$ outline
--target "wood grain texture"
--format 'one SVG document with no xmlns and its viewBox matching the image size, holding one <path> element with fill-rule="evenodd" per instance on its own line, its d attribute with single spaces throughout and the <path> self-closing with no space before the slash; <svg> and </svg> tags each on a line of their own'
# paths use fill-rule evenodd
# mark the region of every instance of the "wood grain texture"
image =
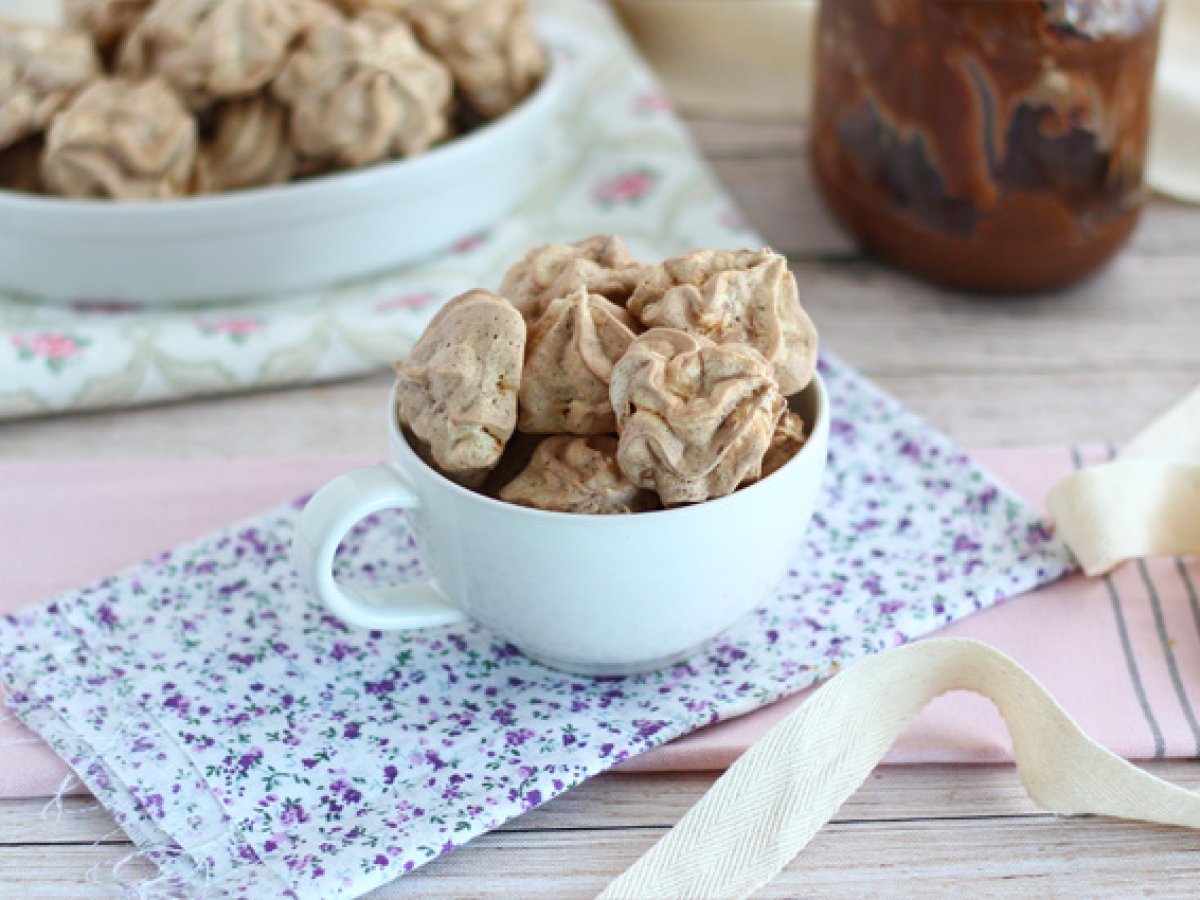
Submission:
<svg viewBox="0 0 1200 900">
<path fill-rule="evenodd" d="M 758 898 L 823 898 L 1000 897 L 1127 898 L 1135 896 L 1193 898 L 1200 852 L 1189 837 L 1171 829 L 1100 820 L 1079 821 L 995 819 L 981 822 L 855 823 L 829 825 L 779 878 L 754 896 Z M 568 900 L 592 897 L 660 837 L 663 830 L 643 829 L 491 834 L 369 895 L 373 898 L 525 898 L 529 900 Z M 55 900 L 127 896 L 110 874 L 113 867 L 127 857 L 126 848 L 69 844 L 44 852 L 0 847 L 0 885 L 15 896 Z M 154 876 L 153 866 L 136 858 L 123 864 L 120 873 L 126 885 Z"/>
<path fill-rule="evenodd" d="M 955 439 L 972 446 L 1122 440 L 1200 380 L 1200 209 L 1156 199 L 1128 250 L 1095 278 L 1065 291 L 1023 298 L 974 296 L 937 288 L 890 270 L 862 255 L 825 213 L 813 193 L 800 126 L 696 121 L 695 136 L 752 227 L 793 259 L 806 305 L 822 328 L 824 343 Z M 920 766 L 879 769 L 764 897 L 942 896 L 1194 896 L 1200 845 L 1193 833 L 1092 819 L 1071 821 L 1041 815 L 1026 798 L 1011 767 Z M 341 383 L 138 410 L 0 425 L 0 458 L 183 458 L 384 452 L 379 419 L 390 378 L 383 374 Z M 712 775 L 628 776 L 610 774 L 595 780 L 377 893 L 378 897 L 582 897 L 592 895 L 655 841 L 712 783 Z M 131 848 L 92 800 L 73 797 L 44 817 L 45 801 L 0 801 L 0 895 L 63 898 L 120 895 L 107 873 Z M 1200 789 L 1200 763 L 1167 761 L 1147 768 L 1190 789 Z M 122 870 L 129 880 L 151 875 L 150 865 L 136 859 Z"/>
<path fill-rule="evenodd" d="M 1042 813 L 1026 798 L 1012 767 L 911 766 L 877 770 L 779 880 L 759 895 L 835 897 L 1036 893 L 1040 896 L 1129 896 L 1142 890 L 1151 871 L 1156 896 L 1189 896 L 1200 857 L 1193 832 L 1096 819 L 1061 819 Z M 374 897 L 496 897 L 563 898 L 592 896 L 662 835 L 709 787 L 717 775 L 691 773 L 674 775 L 603 775 L 505 827 L 375 893 Z M 58 810 L 41 800 L 0 802 L 0 886 L 35 885 L 38 897 L 76 897 L 83 882 L 98 894 L 118 892 L 108 875 L 113 865 L 133 852 L 104 811 L 88 798 L 70 798 Z M 1170 761 L 1146 765 L 1151 772 L 1191 789 L 1200 788 L 1200 763 Z M 131 860 L 121 870 L 128 880 L 153 874 L 146 861 Z"/>
<path fill-rule="evenodd" d="M 828 825 L 775 881 L 756 894 L 756 898 L 939 897 L 1012 896 L 1129 897 L 1153 887 L 1154 896 L 1195 897 L 1195 871 L 1200 862 L 1200 850 L 1179 831 L 1100 820 L 1074 822 L 1050 819 L 990 819 L 961 822 L 849 823 Z M 375 892 L 374 897 L 477 897 L 506 895 L 489 891 L 482 872 L 503 872 L 507 895 L 528 898 L 584 898 L 593 896 L 663 835 L 659 829 L 634 829 L 626 831 L 568 832 L 484 836 L 472 849 L 440 858 L 408 878 Z"/>
</svg>

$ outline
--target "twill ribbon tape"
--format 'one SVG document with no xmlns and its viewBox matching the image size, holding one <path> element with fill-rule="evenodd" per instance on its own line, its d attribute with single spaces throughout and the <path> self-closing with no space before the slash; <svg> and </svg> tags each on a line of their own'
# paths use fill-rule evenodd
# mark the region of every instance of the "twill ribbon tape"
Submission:
<svg viewBox="0 0 1200 900">
<path fill-rule="evenodd" d="M 904 727 L 934 698 L 952 690 L 971 690 L 994 700 L 1009 726 L 1020 777 L 1030 797 L 1045 809 L 1063 815 L 1094 814 L 1200 829 L 1200 797 L 1140 770 L 1088 738 L 1037 681 L 1009 657 L 979 642 L 944 638 L 899 647 L 857 663 L 824 685 L 797 711 L 773 728 L 727 771 L 673 829 L 602 893 L 603 900 L 623 898 L 745 897 L 771 880 L 811 839 L 865 780 Z"/>
<path fill-rule="evenodd" d="M 1086 469 L 1059 482 L 1047 496 L 1047 506 L 1055 519 L 1060 534 L 1070 546 L 1086 575 L 1102 575 L 1126 560 L 1154 555 L 1183 555 L 1200 553 L 1200 387 L 1134 438 L 1113 462 Z"/>
<path fill-rule="evenodd" d="M 1090 740 L 1035 679 L 1011 659 L 982 643 L 960 640 L 935 640 L 893 649 L 854 665 L 821 688 L 798 710 L 761 738 L 669 833 L 601 894 L 605 900 L 645 897 L 745 897 L 771 880 L 815 835 L 867 777 L 902 730 L 933 698 L 952 690 L 974 690 L 995 702 L 1009 726 L 1020 777 L 1031 798 L 1049 811 L 1064 815 L 1093 814 L 1200 828 L 1200 797 L 1145 773 Z M 1200 391 L 1199 387 L 1132 440 L 1116 460 L 1069 476 L 1054 487 L 1046 500 L 1060 531 L 1089 575 L 1103 574 L 1125 560 L 1146 556 L 1200 552 Z"/>
</svg>

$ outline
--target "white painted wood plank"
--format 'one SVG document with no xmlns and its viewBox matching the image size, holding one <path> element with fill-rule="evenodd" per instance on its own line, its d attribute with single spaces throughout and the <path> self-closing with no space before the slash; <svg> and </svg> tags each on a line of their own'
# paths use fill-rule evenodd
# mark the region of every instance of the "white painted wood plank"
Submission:
<svg viewBox="0 0 1200 900">
<path fill-rule="evenodd" d="M 1126 897 L 1151 894 L 1157 897 L 1194 897 L 1200 850 L 1192 831 L 1090 819 L 1024 818 L 975 821 L 834 824 L 826 828 L 777 880 L 755 896 L 766 898 L 809 897 L 819 898 L 933 896 Z M 492 833 L 374 893 L 372 897 L 590 898 L 666 832 L 659 828 L 624 829 Z M 0 847 L 0 885 L 4 896 L 50 898 L 118 895 L 105 877 L 127 848 L 82 846 L 43 848 Z M 152 876 L 150 865 L 136 860 L 123 870 L 125 879 Z"/>
<path fill-rule="evenodd" d="M 1065 897 L 1128 897 L 1150 893 L 1157 897 L 1194 897 L 1200 850 L 1193 832 L 1107 821 L 1040 818 L 976 822 L 927 822 L 916 824 L 848 823 L 826 827 L 778 879 L 756 894 L 755 898 L 941 897 L 1012 896 Z M 659 829 L 546 833 L 486 836 L 473 845 L 434 862 L 371 895 L 376 898 L 423 897 L 467 897 L 580 898 L 593 896 L 662 836 Z"/>
</svg>

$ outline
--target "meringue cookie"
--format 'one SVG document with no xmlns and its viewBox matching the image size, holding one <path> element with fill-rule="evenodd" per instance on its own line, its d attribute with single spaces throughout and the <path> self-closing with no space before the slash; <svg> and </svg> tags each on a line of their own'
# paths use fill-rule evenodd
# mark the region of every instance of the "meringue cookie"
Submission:
<svg viewBox="0 0 1200 900">
<path fill-rule="evenodd" d="M 195 121 L 176 94 L 159 78 L 137 82 L 107 77 L 96 82 L 80 94 L 55 118 L 47 134 L 41 172 L 47 188 L 66 197 L 135 200 L 174 198 L 189 193 L 196 160 L 197 140 Z"/>
<path fill-rule="evenodd" d="M 154 0 L 63 0 L 63 16 L 67 25 L 90 34 L 97 47 L 102 50 L 107 50 L 114 46 L 124 34 L 138 22 Z"/>
<path fill-rule="evenodd" d="M 0 149 L 9 146 L 23 139 L 40 133 L 77 92 L 100 75 L 100 64 L 94 46 L 86 34 L 37 25 L 13 23 L 0 20 Z"/>
<path fill-rule="evenodd" d="M 499 460 L 515 428 L 526 336 L 525 320 L 502 298 L 485 290 L 472 290 L 450 301 L 436 314 L 405 361 L 397 363 L 398 420 L 420 441 L 420 447 L 443 474 L 467 486 L 478 487 Z"/>
<path fill-rule="evenodd" d="M 263 88 L 282 71 L 290 47 L 305 24 L 303 0 L 157 0 L 126 36 L 117 53 L 117 71 L 128 77 L 160 75 L 178 91 L 194 109 L 205 109 L 217 100 L 248 96 Z"/>
<path fill-rule="evenodd" d="M 419 47 L 408 26 L 388 16 L 368 13 L 352 21 L 329 21 L 310 28 L 271 90 L 292 109 L 291 138 L 297 150 L 307 157 L 349 167 L 361 166 L 395 156 L 409 156 L 424 150 L 448 134 L 448 108 L 452 97 L 452 80 L 447 68 Z"/>
<path fill-rule="evenodd" d="M 716 341 L 735 341 L 755 346 L 772 364 L 783 395 L 791 395 L 805 388 L 815 373 L 818 354 L 818 333 L 799 301 L 796 283 L 785 258 L 768 250 L 758 251 L 747 250 L 729 251 L 701 250 L 665 261 L 657 270 L 643 280 L 628 302 L 628 309 L 648 327 L 670 327 L 704 335 Z"/>
<path fill-rule="evenodd" d="M 567 296 L 582 288 L 593 294 L 598 294 L 618 305 L 624 305 L 641 280 L 651 269 L 635 260 L 622 240 L 614 235 L 596 235 L 571 244 L 547 244 L 530 249 L 520 261 L 511 267 L 503 278 L 500 293 L 521 310 L 527 321 L 534 321 L 541 316 L 550 302 Z"/>
<path fill-rule="evenodd" d="M 537 447 L 530 462 L 520 474 L 500 491 L 500 500 L 539 509 L 573 513 L 598 514 L 622 514 L 649 510 L 657 506 L 656 497 L 636 487 L 620 469 L 616 461 L 617 439 L 610 435 L 595 435 L 588 437 L 560 435 L 546 438 Z"/>
<path fill-rule="evenodd" d="M 196 187 L 198 193 L 208 193 L 279 184 L 289 181 L 296 169 L 296 155 L 288 139 L 287 109 L 267 95 L 261 95 L 250 99 L 230 101 L 218 106 L 215 113 L 214 137 L 202 150 L 197 164 Z"/>
<path fill-rule="evenodd" d="M 635 336 L 636 323 L 625 310 L 602 297 L 581 288 L 571 296 L 551 302 L 537 322 L 529 326 L 525 367 L 521 386 L 518 427 L 527 433 L 550 434 L 563 432 L 582 435 L 611 433 L 616 430 L 616 422 L 609 396 L 609 385 L 614 364 L 623 356 Z"/>
<path fill-rule="evenodd" d="M 769 446 L 763 460 L 761 477 L 765 478 L 772 474 L 792 459 L 805 445 L 808 436 L 804 419 L 790 410 L 785 410 L 778 422 Z"/>
<path fill-rule="evenodd" d="M 732 342 L 718 344 L 701 335 L 659 327 L 637 337 L 612 373 L 611 396 L 620 434 L 617 458 L 621 468 L 637 486 L 656 491 L 666 506 L 698 502 L 726 495 L 760 476 L 763 459 L 785 405 L 769 362 L 751 346 Z"/>
<path fill-rule="evenodd" d="M 547 68 L 546 56 L 534 30 L 533 19 L 526 0 L 415 0 L 408 14 L 420 39 L 452 70 L 461 92 L 479 112 L 488 117 L 499 116 L 514 106 L 534 88 Z"/>
</svg>

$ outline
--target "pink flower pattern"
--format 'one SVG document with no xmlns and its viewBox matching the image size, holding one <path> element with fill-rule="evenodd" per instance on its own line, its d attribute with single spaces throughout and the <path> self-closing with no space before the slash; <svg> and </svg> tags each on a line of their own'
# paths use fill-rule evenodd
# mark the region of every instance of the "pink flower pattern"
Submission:
<svg viewBox="0 0 1200 900">
<path fill-rule="evenodd" d="M 486 232 L 477 232 L 465 236 L 453 244 L 451 248 L 451 252 L 459 254 L 463 254 L 471 252 L 483 246 L 488 236 Z"/>
<path fill-rule="evenodd" d="M 592 190 L 592 199 L 599 206 L 605 209 L 620 205 L 635 206 L 649 195 L 661 176 L 654 170 L 645 166 L 599 181 Z"/>
<path fill-rule="evenodd" d="M 661 90 L 648 90 L 640 93 L 635 97 L 633 108 L 634 114 L 640 117 L 647 117 L 661 114 L 670 113 L 673 109 L 672 101 L 666 92 Z"/>
<path fill-rule="evenodd" d="M 75 335 L 57 332 L 39 332 L 30 334 L 18 334 L 11 337 L 11 344 L 15 348 L 18 360 L 25 362 L 42 361 L 51 372 L 58 374 L 72 361 L 80 355 L 91 343 L 90 339 Z"/>
<path fill-rule="evenodd" d="M 248 317 L 232 317 L 228 318 L 201 321 L 197 323 L 198 330 L 206 336 L 224 336 L 234 343 L 239 345 L 244 343 L 253 335 L 263 330 L 265 326 L 260 319 Z"/>
<path fill-rule="evenodd" d="M 743 234 L 750 233 L 746 225 L 739 212 L 734 207 L 730 207 L 723 210 L 718 216 L 718 224 L 723 228 L 725 228 L 735 233 Z"/>
<path fill-rule="evenodd" d="M 435 298 L 432 294 L 425 292 L 406 294 L 390 299 L 381 301 L 374 306 L 374 311 L 384 313 L 395 311 L 414 310 L 423 308 L 434 302 Z"/>
</svg>

